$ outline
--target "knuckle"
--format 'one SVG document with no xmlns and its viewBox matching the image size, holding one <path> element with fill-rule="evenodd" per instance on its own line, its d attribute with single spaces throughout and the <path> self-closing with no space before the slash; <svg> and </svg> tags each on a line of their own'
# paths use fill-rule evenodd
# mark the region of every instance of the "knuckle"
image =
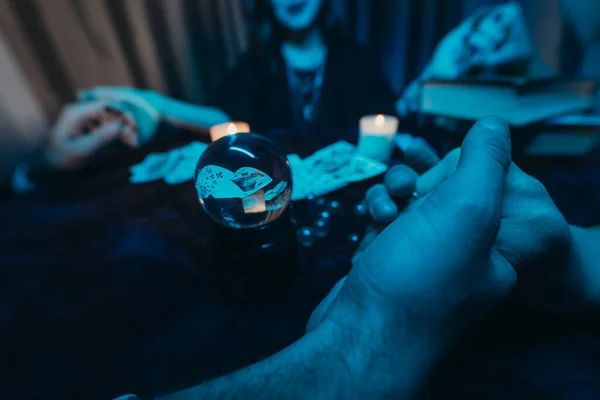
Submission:
<svg viewBox="0 0 600 400">
<path fill-rule="evenodd" d="M 503 135 L 496 135 L 493 137 L 485 137 L 483 144 L 482 149 L 486 154 L 497 162 L 501 165 L 506 169 L 509 167 L 511 158 L 511 150 L 510 143 L 505 143 L 511 140 Z"/>
<path fill-rule="evenodd" d="M 367 190 L 367 199 L 372 198 L 374 198 L 380 195 L 381 195 L 381 193 L 385 191 L 385 188 L 383 184 L 376 184 Z"/>
<path fill-rule="evenodd" d="M 524 173 L 518 174 L 518 176 L 510 182 L 509 187 L 514 193 L 525 195 L 529 197 L 545 196 L 549 196 L 545 187 L 540 181 Z"/>
<path fill-rule="evenodd" d="M 456 214 L 464 218 L 482 220 L 486 220 L 495 217 L 497 213 L 497 211 L 490 202 L 477 200 L 467 196 L 458 196 L 453 201 L 452 206 Z"/>
<path fill-rule="evenodd" d="M 543 242 L 552 245 L 564 242 L 566 237 L 568 236 L 569 228 L 567 221 L 552 204 L 547 204 L 545 205 L 541 205 L 532 210 L 531 214 L 526 217 L 534 234 Z"/>
</svg>

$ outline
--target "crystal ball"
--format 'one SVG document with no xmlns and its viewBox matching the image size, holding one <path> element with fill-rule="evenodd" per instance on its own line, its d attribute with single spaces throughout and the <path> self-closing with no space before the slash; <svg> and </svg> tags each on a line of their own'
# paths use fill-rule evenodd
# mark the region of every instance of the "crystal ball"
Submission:
<svg viewBox="0 0 600 400">
<path fill-rule="evenodd" d="M 216 222 L 229 228 L 254 228 L 268 225 L 284 213 L 290 202 L 292 190 L 292 184 L 290 166 L 284 153 L 270 140 L 260 135 L 251 133 L 241 133 L 222 137 L 211 144 L 200 157 L 195 170 L 194 181 L 199 200 L 206 213 Z"/>
</svg>

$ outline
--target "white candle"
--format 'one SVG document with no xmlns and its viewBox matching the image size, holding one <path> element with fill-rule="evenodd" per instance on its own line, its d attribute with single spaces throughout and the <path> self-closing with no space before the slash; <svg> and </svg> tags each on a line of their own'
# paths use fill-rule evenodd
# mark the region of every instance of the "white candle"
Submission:
<svg viewBox="0 0 600 400">
<path fill-rule="evenodd" d="M 263 191 L 259 189 L 259 191 L 247 196 L 242 199 L 242 204 L 244 211 L 244 213 L 249 214 L 261 213 L 266 211 L 266 204 Z"/>
<path fill-rule="evenodd" d="M 394 149 L 393 139 L 397 131 L 399 120 L 394 116 L 378 114 L 380 115 L 372 115 L 364 116 L 360 119 L 359 126 L 359 138 L 357 151 L 370 158 L 383 162 L 388 162 Z"/>
<path fill-rule="evenodd" d="M 216 125 L 215 125 L 210 128 L 210 133 L 211 141 L 215 141 L 225 136 L 234 134 L 239 133 L 246 133 L 250 132 L 250 126 L 245 122 L 228 122 Z"/>
</svg>

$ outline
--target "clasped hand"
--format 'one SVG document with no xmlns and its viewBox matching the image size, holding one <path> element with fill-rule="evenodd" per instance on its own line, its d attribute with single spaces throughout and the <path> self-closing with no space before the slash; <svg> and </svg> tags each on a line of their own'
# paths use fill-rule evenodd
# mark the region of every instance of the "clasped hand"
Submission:
<svg viewBox="0 0 600 400">
<path fill-rule="evenodd" d="M 400 376 L 392 378 L 404 382 L 417 382 L 450 343 L 480 317 L 512 293 L 518 292 L 532 301 L 540 301 L 549 280 L 542 268 L 550 268 L 549 258 L 556 258 L 568 253 L 570 238 L 569 226 L 554 205 L 543 186 L 512 163 L 509 129 L 500 119 L 488 118 L 477 123 L 466 136 L 461 148 L 452 152 L 439 163 L 420 176 L 408 166 L 393 167 L 385 176 L 385 183 L 371 188 L 365 198 L 374 223 L 353 263 L 353 268 L 346 278 L 340 281 L 314 312 L 307 326 L 307 332 L 317 329 L 323 324 L 331 324 L 355 331 L 383 348 L 388 357 L 399 360 L 410 358 L 417 376 Z M 418 201 L 409 200 L 412 192 L 419 193 Z"/>
</svg>

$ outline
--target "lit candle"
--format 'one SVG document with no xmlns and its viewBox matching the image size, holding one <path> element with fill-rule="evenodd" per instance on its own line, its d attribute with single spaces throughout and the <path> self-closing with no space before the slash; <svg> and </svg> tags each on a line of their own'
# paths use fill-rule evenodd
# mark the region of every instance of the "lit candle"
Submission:
<svg viewBox="0 0 600 400">
<path fill-rule="evenodd" d="M 225 136 L 234 134 L 239 133 L 246 133 L 250 132 L 250 126 L 245 122 L 228 122 L 216 125 L 215 125 L 210 128 L 210 133 L 211 141 L 215 141 Z"/>
<path fill-rule="evenodd" d="M 362 117 L 359 123 L 359 138 L 357 151 L 370 158 L 383 162 L 389 161 L 394 147 L 393 140 L 398 128 L 398 118 L 388 115 L 370 115 Z"/>
<path fill-rule="evenodd" d="M 261 213 L 266 211 L 266 204 L 263 191 L 259 189 L 259 191 L 247 196 L 242 199 L 242 204 L 244 211 L 244 213 L 249 214 Z"/>
</svg>

